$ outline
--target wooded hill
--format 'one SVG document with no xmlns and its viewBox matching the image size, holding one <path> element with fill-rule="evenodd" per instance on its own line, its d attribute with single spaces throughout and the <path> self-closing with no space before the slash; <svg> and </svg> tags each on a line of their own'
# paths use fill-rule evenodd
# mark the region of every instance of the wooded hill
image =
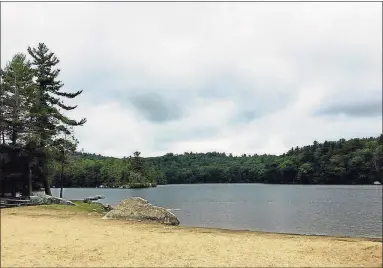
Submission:
<svg viewBox="0 0 383 268">
<path fill-rule="evenodd" d="M 204 153 L 186 153 L 178 155 L 170 153 L 159 157 L 141 158 L 136 152 L 134 157 L 125 158 L 121 159 L 86 153 L 77 153 L 70 159 L 70 163 L 64 174 L 66 187 L 95 187 L 101 185 L 107 185 L 111 187 L 116 187 L 130 182 L 145 181 L 155 182 L 161 184 L 214 183 L 268 183 L 291 184 L 372 184 L 376 181 L 382 183 L 383 171 L 383 134 L 379 137 L 333 141 L 321 143 L 315 142 L 311 145 L 293 148 L 281 156 L 271 155 L 250 155 L 234 156 L 216 152 Z M 145 175 L 139 177 L 130 175 L 131 170 Z M 58 182 L 58 176 L 54 183 Z"/>
</svg>

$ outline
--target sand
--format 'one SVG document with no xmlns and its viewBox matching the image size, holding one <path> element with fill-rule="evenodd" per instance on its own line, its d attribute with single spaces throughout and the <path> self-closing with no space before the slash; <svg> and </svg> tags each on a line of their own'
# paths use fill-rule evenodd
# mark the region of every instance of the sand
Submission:
<svg viewBox="0 0 383 268">
<path fill-rule="evenodd" d="M 67 267 L 167 267 L 252 267 L 260 266 L 329 267 L 375 267 L 382 266 L 382 242 L 365 239 L 272 234 L 255 232 L 182 227 L 126 221 L 102 220 L 100 215 L 93 215 L 53 210 L 39 207 L 1 209 L 1 267 L 52 267 L 56 266 Z"/>
</svg>

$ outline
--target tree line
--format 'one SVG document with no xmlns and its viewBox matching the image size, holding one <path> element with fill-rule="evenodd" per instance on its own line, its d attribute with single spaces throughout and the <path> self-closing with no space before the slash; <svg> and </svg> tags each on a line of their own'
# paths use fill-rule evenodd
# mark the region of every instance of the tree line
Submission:
<svg viewBox="0 0 383 268">
<path fill-rule="evenodd" d="M 244 155 L 236 157 L 229 154 L 213 152 L 204 154 L 188 153 L 181 155 L 168 154 L 162 157 L 150 158 L 150 162 L 164 172 L 168 183 L 264 183 L 287 184 L 371 184 L 377 181 L 382 182 L 383 172 L 383 136 L 376 138 L 352 139 L 347 141 L 343 139 L 336 141 L 326 141 L 322 143 L 315 142 L 311 145 L 293 148 L 281 156 L 269 155 Z"/>
<path fill-rule="evenodd" d="M 136 156 L 122 159 L 87 153 L 77 153 L 71 157 L 70 164 L 65 174 L 66 187 L 95 187 L 101 185 L 106 185 L 110 187 L 116 187 L 128 183 L 133 178 L 137 181 L 147 180 L 161 184 L 217 183 L 252 183 L 297 184 L 372 184 L 377 181 L 382 183 L 383 173 L 383 134 L 380 137 L 332 141 L 326 141 L 322 143 L 315 142 L 308 146 L 292 148 L 284 154 L 279 156 L 273 155 L 250 155 L 234 156 L 230 154 L 216 152 L 202 153 L 196 153 L 188 152 L 178 155 L 171 153 L 158 157 L 141 158 L 136 152 Z M 128 174 L 135 162 L 139 162 L 142 174 L 146 174 L 142 178 L 129 177 Z"/>
<path fill-rule="evenodd" d="M 165 182 L 163 172 L 157 169 L 140 156 L 140 152 L 136 151 L 133 156 L 125 157 L 121 159 L 112 157 L 105 157 L 98 155 L 86 153 L 76 152 L 68 158 L 68 161 L 62 177 L 56 171 L 52 181 L 53 186 L 58 187 L 62 180 L 64 187 L 97 187 L 101 186 L 112 187 L 135 186 L 133 185 L 144 187 L 156 186 L 158 183 Z M 60 168 L 57 164 L 56 169 Z"/>
</svg>

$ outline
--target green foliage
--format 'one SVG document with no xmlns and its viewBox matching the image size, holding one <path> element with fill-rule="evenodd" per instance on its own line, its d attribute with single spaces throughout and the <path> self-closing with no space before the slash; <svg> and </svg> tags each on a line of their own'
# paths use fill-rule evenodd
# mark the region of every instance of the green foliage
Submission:
<svg viewBox="0 0 383 268">
<path fill-rule="evenodd" d="M 41 137 L 42 145 L 57 135 L 64 133 L 68 134 L 70 133 L 69 126 L 76 126 L 83 125 L 87 119 L 83 119 L 78 122 L 65 116 L 60 110 L 73 110 L 78 106 L 69 106 L 63 103 L 62 97 L 72 99 L 83 93 L 80 91 L 73 93 L 60 92 L 64 84 L 58 78 L 60 71 L 59 69 L 53 69 L 59 62 L 58 58 L 47 47 L 44 43 L 40 43 L 36 48 L 28 48 L 28 53 L 33 59 L 32 64 L 33 65 L 36 78 L 36 85 L 38 88 L 37 101 L 33 103 L 33 108 L 36 122 L 39 126 L 38 131 Z"/>
<path fill-rule="evenodd" d="M 11 61 L 6 64 L 5 68 L 2 72 L 0 100 L 0 132 L 2 140 L 2 144 L 9 143 L 14 146 L 19 143 L 25 144 L 27 141 L 26 133 L 30 132 L 32 126 L 30 120 L 30 111 L 31 103 L 34 99 L 36 88 L 33 82 L 33 75 L 34 73 L 30 62 L 26 59 L 26 55 L 19 53 L 13 57 Z"/>
<path fill-rule="evenodd" d="M 299 184 L 372 184 L 375 180 L 382 183 L 383 165 L 383 147 L 380 138 L 351 139 L 347 141 L 343 139 L 336 142 L 326 141 L 322 143 L 315 142 L 311 145 L 292 149 L 287 153 L 280 156 L 271 155 L 235 156 L 228 154 L 215 152 L 205 153 L 187 153 L 180 155 L 169 153 L 160 157 L 142 158 L 137 151 L 132 157 L 121 159 L 86 153 L 77 153 L 71 157 L 65 173 L 67 183 L 65 187 L 95 187 L 101 185 L 106 185 L 110 187 L 118 187 L 124 185 L 148 185 L 148 183 L 169 184 L 198 183 L 266 183 Z"/>
<path fill-rule="evenodd" d="M 314 171 L 313 164 L 311 163 L 303 163 L 299 168 L 297 176 L 297 183 L 306 184 L 316 183 L 316 181 L 312 179 L 314 179 Z"/>
<path fill-rule="evenodd" d="M 57 160 L 63 169 L 68 154 L 74 151 L 77 143 L 74 138 L 69 139 L 65 138 L 72 135 L 71 127 L 83 125 L 87 119 L 82 119 L 78 122 L 67 117 L 62 111 L 73 110 L 77 106 L 69 106 L 64 103 L 63 98 L 72 99 L 81 94 L 82 90 L 72 93 L 61 92 L 63 84 L 58 78 L 61 71 L 55 67 L 59 62 L 55 54 L 49 50 L 44 43 L 39 43 L 36 48 L 28 48 L 28 53 L 31 58 L 30 62 L 25 54 L 17 53 L 1 72 L 0 109 L 0 136 L 1 140 L 0 151 L 0 175 L 2 194 L 7 185 L 13 195 L 20 190 L 25 194 L 31 194 L 32 186 L 38 181 L 44 185 L 46 194 L 50 194 L 49 185 L 52 175 L 56 173 Z"/>
<path fill-rule="evenodd" d="M 138 188 L 151 187 L 155 186 L 159 183 L 163 182 L 164 178 L 163 173 L 152 166 L 148 165 L 147 161 L 143 158 L 138 158 L 140 152 L 135 152 L 133 157 L 119 159 L 111 157 L 103 157 L 99 155 L 83 153 L 77 153 L 68 157 L 68 162 L 63 173 L 63 181 L 65 187 L 97 187 L 102 185 L 110 187 L 115 187 L 128 186 L 131 188 Z M 59 170 L 59 166 L 57 166 L 57 171 L 53 181 L 53 185 L 60 186 Z"/>
</svg>

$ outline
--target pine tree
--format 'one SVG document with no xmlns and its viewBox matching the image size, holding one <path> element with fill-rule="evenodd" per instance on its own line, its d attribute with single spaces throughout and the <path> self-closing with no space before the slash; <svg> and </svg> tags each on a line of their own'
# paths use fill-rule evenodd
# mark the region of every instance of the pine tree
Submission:
<svg viewBox="0 0 383 268">
<path fill-rule="evenodd" d="M 21 166 L 16 167 L 8 163 L 22 162 L 26 155 L 28 157 L 29 153 L 23 147 L 27 142 L 26 138 L 28 130 L 27 118 L 29 117 L 29 109 L 34 89 L 33 74 L 34 73 L 31 67 L 31 63 L 26 59 L 26 55 L 18 52 L 5 67 L 1 74 L 1 86 L 0 101 L 1 109 L 0 116 L 1 134 L 3 150 L 7 152 L 7 165 L 15 167 L 8 169 L 8 173 L 14 178 L 10 181 L 14 190 L 15 179 L 21 176 L 20 171 L 24 168 Z M 31 187 L 24 187 L 24 194 L 32 192 L 31 183 L 27 184 Z M 5 181 L 5 176 L 3 173 L 3 182 Z M 9 146 L 6 150 L 4 146 Z"/>
<path fill-rule="evenodd" d="M 5 140 L 6 120 L 5 116 L 6 112 L 6 103 L 5 101 L 6 97 L 6 93 L 4 87 L 4 82 L 3 78 L 4 76 L 4 72 L 1 68 L 0 70 L 0 142 L 3 146 L 5 144 Z"/>
<path fill-rule="evenodd" d="M 10 62 L 8 62 L 2 74 L 1 94 L 0 94 L 2 109 L 1 115 L 3 143 L 4 145 L 6 139 L 10 140 L 11 145 L 15 146 L 20 143 L 24 143 L 19 139 L 22 139 L 26 131 L 26 126 L 25 122 L 29 112 L 29 107 L 31 92 L 33 92 L 34 87 L 33 78 L 33 71 L 31 68 L 31 63 L 26 59 L 26 55 L 19 53 L 14 56 Z"/>
<path fill-rule="evenodd" d="M 140 156 L 141 153 L 137 151 L 136 150 L 133 154 L 133 158 L 132 156 L 131 159 L 132 170 L 137 173 L 142 173 L 144 168 L 143 158 L 141 157 Z"/>
<path fill-rule="evenodd" d="M 33 58 L 32 65 L 35 72 L 37 88 L 37 101 L 32 108 L 32 112 L 34 116 L 34 121 L 39 138 L 39 147 L 45 149 L 48 153 L 48 146 L 55 146 L 55 140 L 59 135 L 64 134 L 70 135 L 70 127 L 75 126 L 82 126 L 86 121 L 85 117 L 79 121 L 77 121 L 69 118 L 62 113 L 62 110 L 67 111 L 75 109 L 78 106 L 68 106 L 64 104 L 61 98 L 73 99 L 81 94 L 81 90 L 74 93 L 70 93 L 62 92 L 61 90 L 64 85 L 58 78 L 61 69 L 54 69 L 59 62 L 59 60 L 54 53 L 50 51 L 44 43 L 39 43 L 39 45 L 35 48 L 28 47 L 28 53 Z M 47 176 L 47 162 L 42 162 L 42 170 L 45 192 L 51 196 L 51 193 Z"/>
</svg>

